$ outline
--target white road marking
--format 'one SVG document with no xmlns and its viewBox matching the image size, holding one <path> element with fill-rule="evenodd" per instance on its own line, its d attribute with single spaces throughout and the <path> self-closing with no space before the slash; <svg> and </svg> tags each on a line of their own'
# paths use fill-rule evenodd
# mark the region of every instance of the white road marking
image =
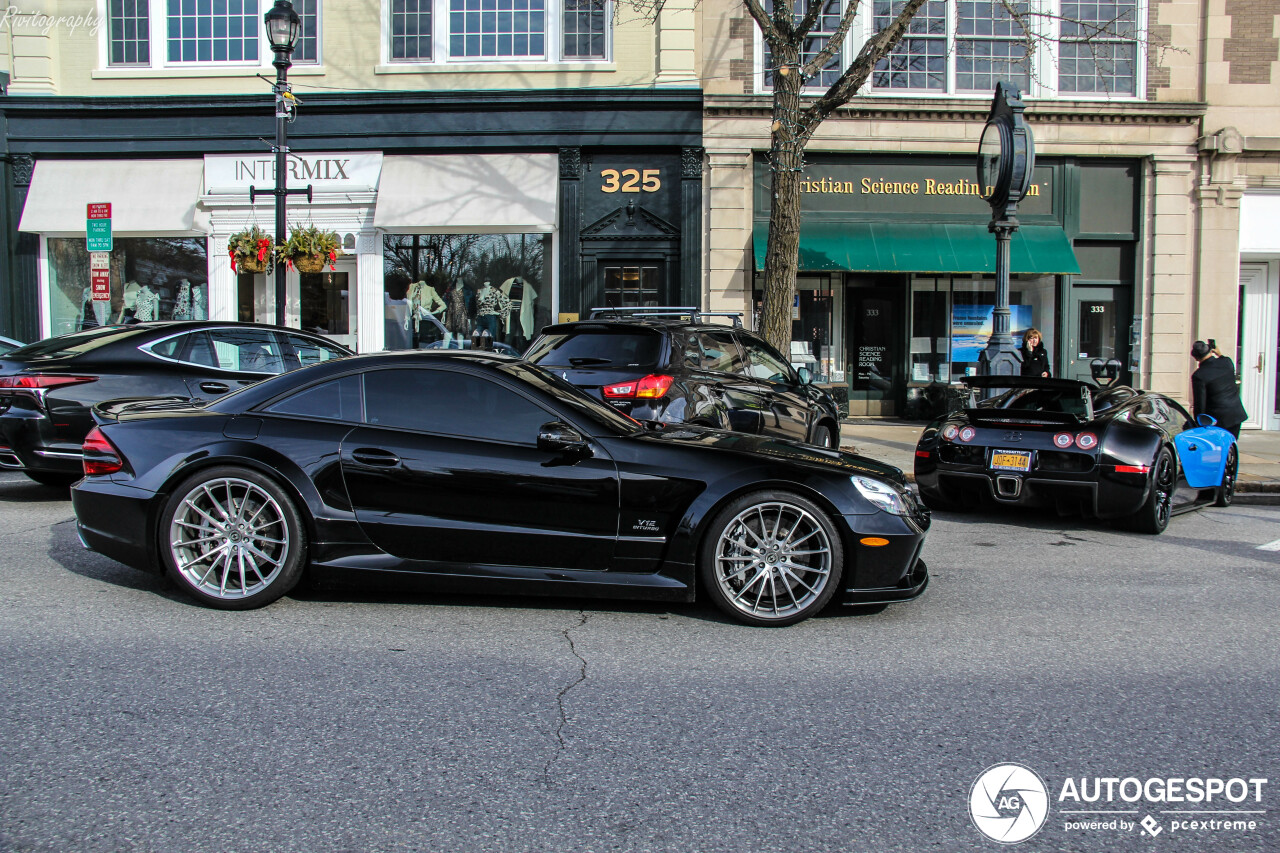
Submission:
<svg viewBox="0 0 1280 853">
<path fill-rule="evenodd" d="M 1278 539 L 1256 547 L 1256 550 L 1273 551 L 1280 551 L 1280 539 Z"/>
</svg>

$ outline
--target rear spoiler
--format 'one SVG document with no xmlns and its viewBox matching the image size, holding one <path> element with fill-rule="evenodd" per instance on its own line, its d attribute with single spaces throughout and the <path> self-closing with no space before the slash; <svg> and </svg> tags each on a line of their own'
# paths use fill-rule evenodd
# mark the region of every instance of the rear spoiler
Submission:
<svg viewBox="0 0 1280 853">
<path fill-rule="evenodd" d="M 1030 388 L 1053 389 L 1078 392 L 1084 403 L 1086 414 L 1083 420 L 1087 422 L 1094 420 L 1093 391 L 1098 390 L 1098 385 L 1077 380 L 1039 377 L 989 376 L 965 376 L 961 381 L 968 387 L 969 395 L 966 413 L 973 417 L 971 413 L 977 410 L 977 389 L 1007 389 Z M 1017 419 L 1010 411 L 986 408 L 980 411 L 987 413 L 1003 412 L 1003 422 L 1031 423 L 1036 422 L 1070 424 L 1080 422 L 1078 416 L 1062 413 L 1041 412 L 1029 413 L 1027 417 Z M 998 421 L 992 414 L 979 414 L 978 418 L 987 422 Z"/>
<path fill-rule="evenodd" d="M 184 407 L 193 405 L 193 401 L 189 398 L 174 396 L 164 397 L 140 397 L 118 398 L 100 403 L 91 408 L 91 415 L 96 425 L 103 425 L 119 421 L 121 416 L 133 408 L 154 407 L 158 405 L 168 404 L 173 407 Z"/>
</svg>

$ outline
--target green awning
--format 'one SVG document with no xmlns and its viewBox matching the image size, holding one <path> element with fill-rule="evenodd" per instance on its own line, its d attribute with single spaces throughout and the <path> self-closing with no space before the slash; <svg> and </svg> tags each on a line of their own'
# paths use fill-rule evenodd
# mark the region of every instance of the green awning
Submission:
<svg viewBox="0 0 1280 853">
<path fill-rule="evenodd" d="M 831 271 L 995 274 L 996 237 L 983 224 L 876 222 L 838 223 L 805 223 L 800 234 L 799 270 L 804 271 Z M 1023 225 L 1011 238 L 1011 272 L 1015 274 L 1081 274 L 1069 240 L 1059 226 Z M 756 224 L 753 236 L 756 269 L 763 269 L 766 251 L 768 224 L 761 222 Z"/>
</svg>

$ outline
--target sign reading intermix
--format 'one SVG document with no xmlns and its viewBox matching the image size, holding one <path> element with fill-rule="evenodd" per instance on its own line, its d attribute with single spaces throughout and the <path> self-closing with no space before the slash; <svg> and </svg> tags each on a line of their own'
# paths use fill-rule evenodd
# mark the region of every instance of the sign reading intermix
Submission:
<svg viewBox="0 0 1280 853">
<path fill-rule="evenodd" d="M 317 192 L 355 192 L 377 190 L 382 162 L 382 152 L 291 152 L 286 159 L 289 186 L 300 187 L 312 184 Z M 275 183 L 275 157 L 268 153 L 234 155 L 206 155 L 205 160 L 205 194 L 244 193 L 251 185 L 266 188 Z"/>
</svg>

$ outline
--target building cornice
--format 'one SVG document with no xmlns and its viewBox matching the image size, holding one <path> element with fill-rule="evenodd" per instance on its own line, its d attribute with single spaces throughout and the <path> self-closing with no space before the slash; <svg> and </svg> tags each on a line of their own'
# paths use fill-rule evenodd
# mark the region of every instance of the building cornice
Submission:
<svg viewBox="0 0 1280 853">
<path fill-rule="evenodd" d="M 1199 102 L 1157 103 L 1145 102 L 1028 100 L 1025 115 L 1041 122 L 1093 124 L 1193 125 L 1205 115 L 1207 105 Z M 873 118 L 886 121 L 962 121 L 985 122 L 990 108 L 989 100 L 950 98 L 892 98 L 876 96 L 857 98 L 835 112 L 832 119 Z M 709 118 L 737 117 L 763 119 L 771 118 L 773 106 L 769 95 L 706 95 L 703 106 Z"/>
</svg>

